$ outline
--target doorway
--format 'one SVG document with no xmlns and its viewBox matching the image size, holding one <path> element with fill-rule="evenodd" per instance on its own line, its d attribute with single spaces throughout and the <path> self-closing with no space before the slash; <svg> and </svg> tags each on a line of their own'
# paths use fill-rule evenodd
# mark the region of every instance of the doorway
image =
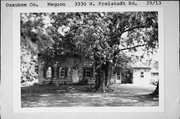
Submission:
<svg viewBox="0 0 180 119">
<path fill-rule="evenodd" d="M 79 78 L 78 71 L 77 69 L 73 69 L 72 75 L 73 83 L 78 83 L 79 82 Z"/>
</svg>

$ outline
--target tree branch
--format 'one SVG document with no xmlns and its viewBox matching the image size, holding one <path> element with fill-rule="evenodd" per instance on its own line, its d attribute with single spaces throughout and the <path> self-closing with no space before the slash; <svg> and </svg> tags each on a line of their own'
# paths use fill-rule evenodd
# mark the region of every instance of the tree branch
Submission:
<svg viewBox="0 0 180 119">
<path fill-rule="evenodd" d="M 121 49 L 118 50 L 118 52 L 125 50 L 133 49 L 139 47 L 141 47 L 146 45 L 148 44 L 141 44 L 143 45 L 138 45 L 134 46 Z"/>
<path fill-rule="evenodd" d="M 120 36 L 124 33 L 130 31 L 131 31 L 138 28 L 145 28 L 147 26 L 143 25 L 138 25 L 127 29 L 123 31 L 121 31 L 123 32 L 114 36 L 113 35 L 113 39 Z"/>
<path fill-rule="evenodd" d="M 135 26 L 131 28 L 129 28 L 123 31 L 122 33 L 129 31 L 131 31 L 138 28 L 145 28 L 147 26 L 143 25 L 139 25 Z"/>
</svg>

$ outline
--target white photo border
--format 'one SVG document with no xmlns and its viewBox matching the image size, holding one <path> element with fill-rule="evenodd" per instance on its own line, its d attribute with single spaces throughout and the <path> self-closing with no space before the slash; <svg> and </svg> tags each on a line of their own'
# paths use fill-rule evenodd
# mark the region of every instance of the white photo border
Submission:
<svg viewBox="0 0 180 119">
<path fill-rule="evenodd" d="M 50 9 L 42 8 L 38 8 L 34 9 L 30 8 L 21 9 L 17 8 L 13 9 L 13 112 L 21 112 L 30 113 L 35 112 L 33 113 L 42 112 L 164 112 L 164 93 L 165 89 L 164 84 L 164 15 L 163 11 L 164 11 L 163 7 L 138 7 L 132 8 L 134 7 L 122 7 L 120 8 L 116 7 L 102 8 L 80 8 L 71 7 L 67 8 L 48 8 Z M 153 11 L 157 11 L 158 13 L 158 25 L 159 49 L 159 54 L 158 52 L 159 58 L 159 105 L 157 106 L 132 107 L 128 106 L 124 107 L 125 106 L 117 107 L 39 107 L 27 108 L 21 107 L 21 94 L 20 75 L 21 77 L 20 68 L 20 13 L 30 13 L 51 12 L 121 12 L 124 11 Z"/>
</svg>

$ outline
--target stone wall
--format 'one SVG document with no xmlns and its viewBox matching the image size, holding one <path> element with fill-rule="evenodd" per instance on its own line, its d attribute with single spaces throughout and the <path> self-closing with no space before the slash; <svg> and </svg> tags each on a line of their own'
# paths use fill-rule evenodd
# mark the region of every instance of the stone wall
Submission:
<svg viewBox="0 0 180 119">
<path fill-rule="evenodd" d="M 73 82 L 73 76 L 72 78 L 73 70 L 74 68 L 78 70 L 79 82 L 82 82 L 83 80 L 87 80 L 88 85 L 89 84 L 91 84 L 95 83 L 95 79 L 94 72 L 92 77 L 84 77 L 84 67 L 91 67 L 91 65 L 89 64 L 80 63 L 79 61 L 72 59 L 70 59 L 68 60 L 63 63 L 56 62 L 55 64 L 51 66 L 52 65 L 47 65 L 41 61 L 38 62 L 39 69 L 38 73 L 39 71 L 39 84 L 47 84 L 51 82 L 57 85 L 60 84 L 72 84 Z M 53 72 L 51 78 L 48 78 L 44 76 L 44 74 L 45 72 L 46 74 L 48 66 L 49 68 L 50 66 L 53 70 L 51 71 Z M 61 77 L 59 71 L 60 73 L 60 68 L 66 68 L 67 72 L 67 76 L 63 77 Z"/>
</svg>

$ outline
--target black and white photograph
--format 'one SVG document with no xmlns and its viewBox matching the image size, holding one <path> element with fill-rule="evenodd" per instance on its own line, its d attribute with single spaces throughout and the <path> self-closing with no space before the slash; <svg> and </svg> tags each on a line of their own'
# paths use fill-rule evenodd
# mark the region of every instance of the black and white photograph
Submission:
<svg viewBox="0 0 180 119">
<path fill-rule="evenodd" d="M 155 107 L 159 106 L 159 85 L 164 79 L 160 78 L 159 64 L 160 62 L 159 58 L 160 54 L 159 47 L 159 22 L 158 11 L 118 11 L 114 12 L 30 12 L 20 13 L 20 75 L 19 83 L 21 87 L 21 108 L 48 107 L 116 107 Z"/>
<path fill-rule="evenodd" d="M 120 118 L 125 119 L 179 119 L 180 111 L 180 88 L 179 81 L 180 77 L 179 58 L 180 53 L 179 26 L 179 0 L 171 1 L 163 0 L 159 1 L 133 0 L 96 0 L 47 0 L 2 0 L 1 9 L 1 22 L 0 71 L 0 119 L 61 119 L 112 119 L 116 119 Z"/>
</svg>

